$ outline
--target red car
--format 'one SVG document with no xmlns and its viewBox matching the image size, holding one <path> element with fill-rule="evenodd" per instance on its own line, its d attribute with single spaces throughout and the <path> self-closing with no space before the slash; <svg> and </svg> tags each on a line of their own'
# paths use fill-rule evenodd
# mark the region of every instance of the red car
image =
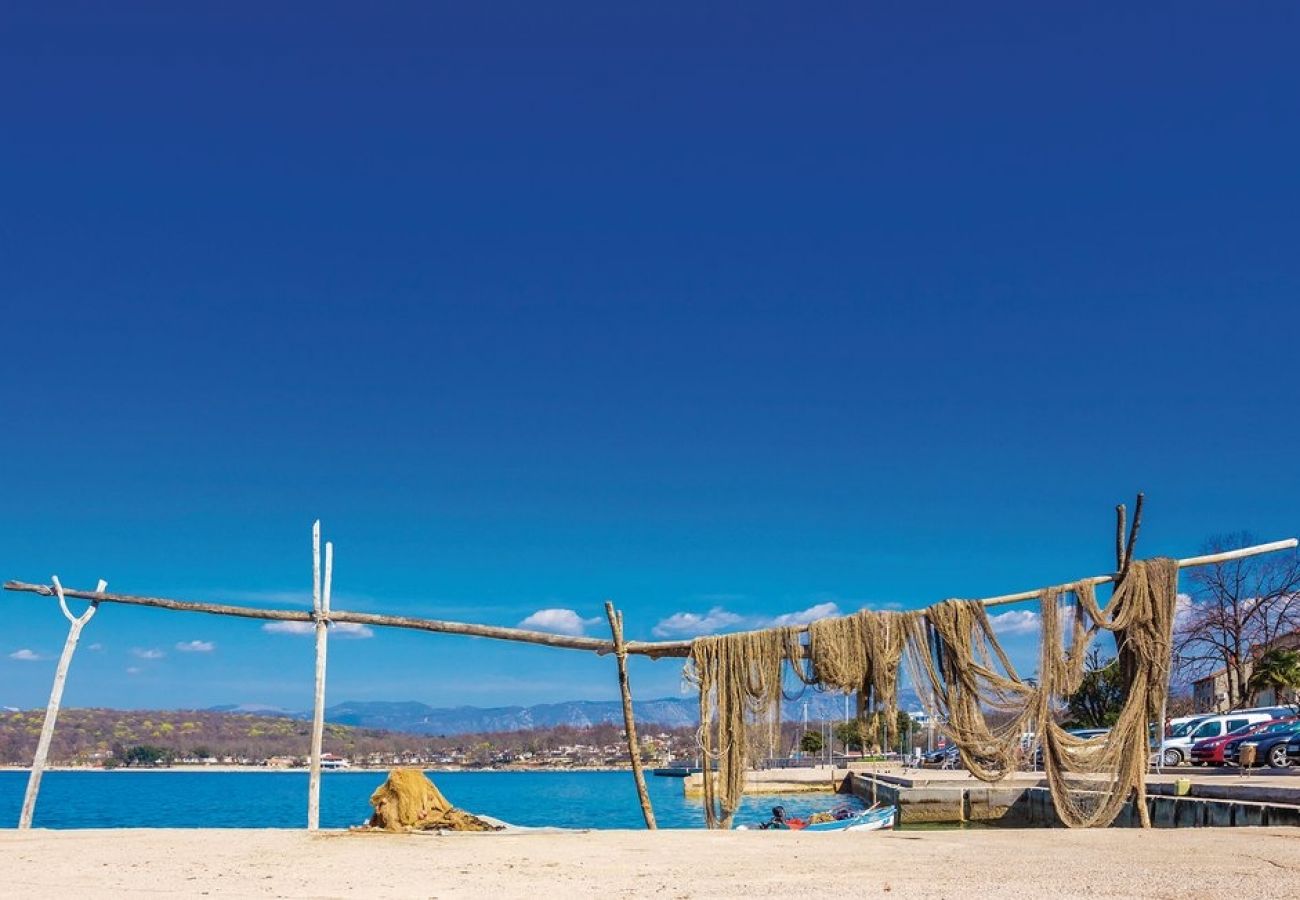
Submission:
<svg viewBox="0 0 1300 900">
<path fill-rule="evenodd" d="M 1291 720 L 1287 719 L 1276 719 L 1265 722 L 1244 726 L 1226 735 L 1198 741 L 1191 747 L 1191 763 L 1198 766 L 1211 765 L 1225 765 L 1224 750 L 1227 743 L 1241 737 L 1258 733 L 1275 724 Z"/>
</svg>

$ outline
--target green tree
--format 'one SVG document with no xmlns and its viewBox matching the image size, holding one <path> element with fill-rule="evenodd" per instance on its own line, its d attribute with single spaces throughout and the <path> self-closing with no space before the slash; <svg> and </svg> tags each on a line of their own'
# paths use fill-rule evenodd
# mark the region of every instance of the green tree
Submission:
<svg viewBox="0 0 1300 900">
<path fill-rule="evenodd" d="M 905 755 L 910 752 L 909 742 L 914 737 L 917 730 L 913 719 L 910 714 L 902 710 L 897 710 L 894 735 L 896 749 L 900 753 Z"/>
<path fill-rule="evenodd" d="M 1276 703 L 1281 704 L 1287 702 L 1284 698 L 1287 693 L 1291 694 L 1290 701 L 1291 705 L 1300 705 L 1300 699 L 1296 695 L 1296 691 L 1300 686 L 1300 650 L 1275 648 L 1265 652 L 1255 664 L 1249 683 L 1249 688 L 1253 695 L 1268 689 L 1273 689 Z"/>
<path fill-rule="evenodd" d="M 800 749 L 805 752 L 815 754 L 821 752 L 824 748 L 824 740 L 821 734 L 815 731 L 806 731 L 800 739 Z"/>
<path fill-rule="evenodd" d="M 1112 659 L 1102 662 L 1098 648 L 1093 648 L 1086 659 L 1084 676 L 1080 688 L 1067 699 L 1068 719 L 1075 727 L 1088 728 L 1105 728 L 1114 725 L 1125 700 L 1125 691 L 1117 659 Z"/>
<path fill-rule="evenodd" d="M 834 731 L 834 736 L 837 741 L 852 749 L 860 751 L 864 748 L 866 740 L 866 730 L 862 721 L 854 719 L 836 724 Z"/>
<path fill-rule="evenodd" d="M 127 749 L 124 760 L 126 765 L 155 766 L 172 763 L 173 752 L 166 748 L 147 744 L 134 746 Z"/>
</svg>

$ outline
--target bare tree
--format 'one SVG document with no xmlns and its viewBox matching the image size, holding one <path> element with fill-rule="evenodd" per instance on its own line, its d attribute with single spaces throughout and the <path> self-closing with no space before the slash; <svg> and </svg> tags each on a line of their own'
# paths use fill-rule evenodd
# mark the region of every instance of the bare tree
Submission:
<svg viewBox="0 0 1300 900">
<path fill-rule="evenodd" d="M 1179 675 L 1190 681 L 1220 669 L 1225 669 L 1229 709 L 1239 706 L 1248 698 L 1252 656 L 1278 637 L 1300 627 L 1300 557 L 1294 552 L 1236 560 L 1190 570 L 1191 604 L 1180 612 L 1175 633 L 1175 652 L 1180 665 Z M 1248 546 L 1257 541 L 1252 534 L 1241 532 L 1212 538 L 1204 545 L 1207 554 Z"/>
</svg>

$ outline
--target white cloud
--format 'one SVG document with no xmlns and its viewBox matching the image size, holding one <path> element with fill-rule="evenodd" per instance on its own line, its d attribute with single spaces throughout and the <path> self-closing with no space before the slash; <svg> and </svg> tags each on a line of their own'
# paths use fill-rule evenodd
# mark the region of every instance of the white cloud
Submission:
<svg viewBox="0 0 1300 900">
<path fill-rule="evenodd" d="M 87 649 L 91 651 L 98 652 L 104 650 L 104 646 L 101 642 L 96 642 L 89 645 Z"/>
<path fill-rule="evenodd" d="M 138 658 L 148 660 L 155 660 L 163 658 L 165 654 L 162 650 L 155 648 L 141 649 L 143 648 L 132 648 L 131 654 Z"/>
<path fill-rule="evenodd" d="M 660 637 L 691 637 L 714 633 L 738 625 L 744 621 L 744 617 L 728 611 L 720 606 L 714 606 L 707 613 L 677 612 L 656 624 L 652 630 L 654 635 Z"/>
<path fill-rule="evenodd" d="M 599 618 L 582 618 L 575 610 L 564 608 L 548 608 L 538 610 L 519 622 L 517 627 L 574 636 L 585 634 L 586 628 L 599 622 Z"/>
<path fill-rule="evenodd" d="M 140 674 L 143 670 L 139 667 L 131 666 L 126 668 L 126 673 L 130 675 L 135 675 Z"/>
<path fill-rule="evenodd" d="M 309 621 L 273 621 L 263 625 L 262 630 L 269 633 L 305 635 L 314 633 L 315 625 Z"/>
<path fill-rule="evenodd" d="M 807 624 L 818 619 L 843 614 L 836 602 L 826 601 L 798 611 L 771 616 L 746 616 L 732 612 L 721 606 L 713 606 L 706 613 L 678 612 L 659 621 L 651 631 L 655 636 L 663 638 L 684 638 L 716 633 L 727 630 L 756 629 Z"/>
<path fill-rule="evenodd" d="M 42 661 L 48 658 L 27 648 L 22 648 L 11 653 L 7 656 L 11 659 L 19 661 Z"/>
<path fill-rule="evenodd" d="M 332 625 L 330 629 L 336 636 L 361 639 L 372 638 L 375 632 L 369 627 L 364 625 L 353 623 L 340 622 Z"/>
<path fill-rule="evenodd" d="M 842 614 L 836 602 L 824 602 L 800 611 L 779 615 L 766 620 L 761 623 L 757 623 L 757 627 L 780 627 L 794 625 L 804 625 L 816 620 Z"/>
<path fill-rule="evenodd" d="M 1019 635 L 1035 633 L 1040 629 L 1040 613 L 1028 610 L 1013 610 L 989 616 L 989 621 L 994 631 L 1003 635 Z"/>
<path fill-rule="evenodd" d="M 216 647 L 215 643 L 211 641 L 193 640 L 186 642 L 178 642 L 175 648 L 179 651 L 189 653 L 210 653 L 214 651 Z"/>
<path fill-rule="evenodd" d="M 307 621 L 273 621 L 263 625 L 262 630 L 268 633 L 302 635 L 314 634 L 315 626 L 313 622 Z M 330 630 L 336 637 L 362 639 L 374 637 L 374 632 L 370 627 L 353 623 L 337 622 L 332 624 Z"/>
</svg>

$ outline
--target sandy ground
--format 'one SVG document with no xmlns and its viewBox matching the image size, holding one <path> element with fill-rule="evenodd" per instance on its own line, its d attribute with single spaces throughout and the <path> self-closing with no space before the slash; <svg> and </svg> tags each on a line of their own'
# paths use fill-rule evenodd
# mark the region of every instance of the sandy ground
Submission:
<svg viewBox="0 0 1300 900">
<path fill-rule="evenodd" d="M 1176 897 L 1281 896 L 1300 883 L 1300 829 L 1235 829 L 1136 830 L 996 830 L 835 834 L 751 832 L 617 831 L 495 835 L 385 835 L 263 830 L 168 830 L 0 831 L 0 894 L 5 896 L 434 897 L 492 898 L 573 896 L 695 898 L 772 896 L 813 897 Z"/>
</svg>

